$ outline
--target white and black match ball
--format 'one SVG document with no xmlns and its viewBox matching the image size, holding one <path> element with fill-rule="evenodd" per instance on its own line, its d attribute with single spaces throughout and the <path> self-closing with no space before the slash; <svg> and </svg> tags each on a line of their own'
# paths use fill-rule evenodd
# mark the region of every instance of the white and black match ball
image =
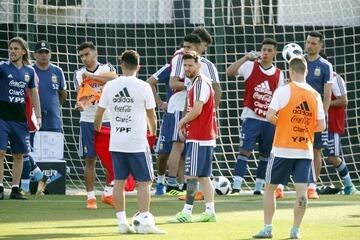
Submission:
<svg viewBox="0 0 360 240">
<path fill-rule="evenodd" d="M 297 55 L 303 55 L 303 50 L 298 44 L 294 43 L 290 43 L 286 45 L 285 46 L 282 51 L 282 55 L 283 59 L 287 62 L 289 62 L 291 58 Z"/>
<path fill-rule="evenodd" d="M 138 231 L 139 226 L 140 228 L 141 221 L 140 216 L 140 212 L 136 212 L 133 217 L 132 220 L 132 225 L 135 231 Z"/>
<path fill-rule="evenodd" d="M 150 213 L 149 213 L 145 216 L 142 218 L 141 219 L 140 212 L 136 212 L 138 213 L 135 213 L 132 219 L 132 225 L 135 231 L 138 232 L 139 227 L 142 225 L 155 225 L 155 220 L 154 216 Z"/>
<path fill-rule="evenodd" d="M 226 177 L 222 176 L 218 176 L 213 179 L 213 183 L 215 191 L 218 195 L 226 195 L 230 192 L 231 188 L 231 184 L 229 180 Z"/>
</svg>

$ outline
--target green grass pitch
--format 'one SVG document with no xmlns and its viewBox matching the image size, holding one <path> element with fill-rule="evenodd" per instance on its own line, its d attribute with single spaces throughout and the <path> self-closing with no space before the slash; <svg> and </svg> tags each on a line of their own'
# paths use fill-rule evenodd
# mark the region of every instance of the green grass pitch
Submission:
<svg viewBox="0 0 360 240">
<path fill-rule="evenodd" d="M 262 196 L 216 196 L 217 223 L 166 224 L 166 220 L 182 209 L 183 203 L 174 197 L 152 197 L 151 211 L 155 216 L 158 227 L 169 232 L 165 235 L 126 235 L 120 236 L 117 232 L 117 223 L 114 210 L 110 207 L 101 203 L 98 195 L 98 210 L 85 210 L 85 196 L 52 196 L 48 195 L 40 197 L 32 197 L 27 201 L 20 201 L 6 200 L 0 201 L 0 239 L 14 239 L 18 240 L 23 239 L 121 239 L 169 239 L 173 240 L 202 239 L 232 239 L 236 240 L 247 239 L 259 231 L 263 224 Z M 332 195 L 330 196 L 323 196 L 318 200 L 311 200 L 301 228 L 303 239 L 325 240 L 353 239 L 360 240 L 360 203 L 359 195 L 352 196 Z M 286 195 L 284 199 L 278 201 L 273 224 L 273 231 L 274 239 L 288 239 L 292 221 L 294 196 Z M 136 196 L 127 196 L 127 214 L 129 222 L 136 211 Z M 204 202 L 196 202 L 194 208 L 194 216 L 201 213 L 204 209 Z"/>
</svg>

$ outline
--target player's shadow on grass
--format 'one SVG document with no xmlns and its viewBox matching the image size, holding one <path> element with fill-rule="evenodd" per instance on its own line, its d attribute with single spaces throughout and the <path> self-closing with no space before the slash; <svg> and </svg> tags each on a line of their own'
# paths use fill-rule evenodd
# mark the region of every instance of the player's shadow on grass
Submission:
<svg viewBox="0 0 360 240">
<path fill-rule="evenodd" d="M 45 227 L 33 228 L 35 227 L 21 228 L 24 229 L 77 229 L 94 228 L 98 228 L 117 227 L 117 225 L 115 224 L 109 224 L 107 225 L 83 225 L 63 226 L 59 226 Z M 1 240 L 1 236 L 0 239 Z"/>
<path fill-rule="evenodd" d="M 360 228 L 360 225 L 346 225 L 342 227 L 353 228 Z"/>
<path fill-rule="evenodd" d="M 6 235 L 0 236 L 0 240 L 20 240 L 24 239 L 29 240 L 33 240 L 52 239 L 88 239 L 92 238 L 96 239 L 98 237 L 115 237 L 119 235 L 115 233 L 104 233 L 100 234 L 92 233 L 63 233 L 59 233 L 53 234 L 49 233 L 45 233 L 43 234 L 27 234 L 22 235 L 18 234 L 18 235 L 14 234 L 10 235 Z"/>
<path fill-rule="evenodd" d="M 256 238 L 251 237 L 249 238 L 240 238 L 236 240 L 253 240 Z M 287 240 L 290 238 L 282 238 L 284 239 L 279 239 L 282 240 Z"/>
</svg>

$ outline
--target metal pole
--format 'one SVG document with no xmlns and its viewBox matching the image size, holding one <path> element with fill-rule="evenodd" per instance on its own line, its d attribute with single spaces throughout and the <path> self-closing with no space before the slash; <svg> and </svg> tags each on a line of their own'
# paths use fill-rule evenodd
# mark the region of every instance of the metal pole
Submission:
<svg viewBox="0 0 360 240">
<path fill-rule="evenodd" d="M 13 13 L 14 11 L 13 20 L 13 31 L 15 36 L 18 36 L 19 34 L 19 30 L 20 14 L 20 0 L 14 0 Z"/>
<path fill-rule="evenodd" d="M 34 49 L 35 41 L 36 28 L 35 27 L 35 0 L 28 0 L 28 14 L 27 33 L 27 40 L 29 45 L 29 49 L 32 50 Z"/>
</svg>

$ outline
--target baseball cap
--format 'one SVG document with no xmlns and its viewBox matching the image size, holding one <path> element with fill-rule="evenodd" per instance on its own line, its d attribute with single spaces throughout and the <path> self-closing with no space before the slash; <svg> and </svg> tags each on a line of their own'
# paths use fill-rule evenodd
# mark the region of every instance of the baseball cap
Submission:
<svg viewBox="0 0 360 240">
<path fill-rule="evenodd" d="M 35 46 L 35 52 L 38 52 L 42 50 L 46 50 L 50 52 L 51 52 L 51 50 L 50 46 L 48 42 L 42 40 L 42 41 L 37 42 Z"/>
</svg>

